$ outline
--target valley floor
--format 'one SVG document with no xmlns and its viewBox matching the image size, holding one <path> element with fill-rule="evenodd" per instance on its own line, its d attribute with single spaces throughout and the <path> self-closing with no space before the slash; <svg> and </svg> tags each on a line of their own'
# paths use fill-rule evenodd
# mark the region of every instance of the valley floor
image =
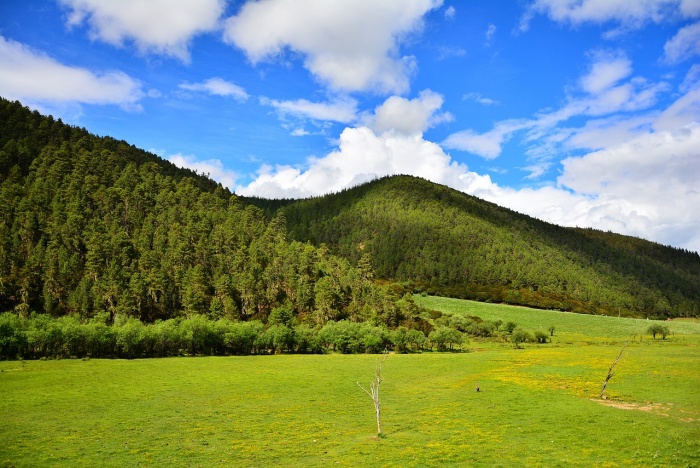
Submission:
<svg viewBox="0 0 700 468">
<path fill-rule="evenodd" d="M 378 355 L 293 355 L 116 360 L 0 361 L 0 465 L 7 466 L 213 466 L 465 466 L 698 466 L 700 462 L 700 334 L 676 334 L 665 340 L 646 338 L 628 344 L 607 389 L 608 400 L 598 399 L 602 383 L 626 336 L 600 336 L 592 324 L 588 341 L 580 331 L 556 331 L 553 343 L 516 349 L 506 343 L 470 342 L 461 353 L 391 354 L 384 364 L 381 392 L 383 438 L 377 438 L 373 402 L 356 384 L 370 385 Z M 584 317 L 592 323 L 600 318 Z"/>
</svg>

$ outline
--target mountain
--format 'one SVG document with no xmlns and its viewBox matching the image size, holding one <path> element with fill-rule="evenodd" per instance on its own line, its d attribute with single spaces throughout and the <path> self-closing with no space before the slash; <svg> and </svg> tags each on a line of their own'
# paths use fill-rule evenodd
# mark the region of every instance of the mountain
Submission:
<svg viewBox="0 0 700 468">
<path fill-rule="evenodd" d="M 664 317 L 696 315 L 700 313 L 700 257 L 698 253 L 661 245 L 640 239 L 597 230 L 559 227 L 507 209 L 455 190 L 416 177 L 394 176 L 381 179 L 331 195 L 301 200 L 271 200 L 248 198 L 242 200 L 262 208 L 269 217 L 282 212 L 286 218 L 289 238 L 318 245 L 325 244 L 333 252 L 353 262 L 368 253 L 377 278 L 401 282 L 412 291 L 456 297 L 586 313 L 603 313 L 609 315 Z"/>
<path fill-rule="evenodd" d="M 105 313 L 108 321 L 131 316 L 147 322 L 181 316 L 267 320 L 271 316 L 315 324 L 344 319 L 410 326 L 415 310 L 403 293 L 419 292 L 587 313 L 658 317 L 700 315 L 700 255 L 611 232 L 557 227 L 420 178 L 401 176 L 381 179 L 336 194 L 304 200 L 268 200 L 238 197 L 204 175 L 177 167 L 159 157 L 111 137 L 100 137 L 0 98 L 0 311 L 13 310 L 23 317 L 33 312 L 89 318 Z"/>
<path fill-rule="evenodd" d="M 134 318 L 149 322 L 168 318 L 202 316 L 240 320 L 260 319 L 266 323 L 272 315 L 277 323 L 307 322 L 315 325 L 348 317 L 356 321 L 371 319 L 394 327 L 401 318 L 396 309 L 403 303 L 374 282 L 366 259 L 355 266 L 329 253 L 328 249 L 288 240 L 283 216 L 267 220 L 259 209 L 245 203 L 205 176 L 178 168 L 159 157 L 109 137 L 99 137 L 12 102 L 0 98 L 0 312 L 11 310 L 23 318 L 35 312 L 56 316 L 70 315 L 86 320 L 98 317 L 109 323 Z"/>
</svg>

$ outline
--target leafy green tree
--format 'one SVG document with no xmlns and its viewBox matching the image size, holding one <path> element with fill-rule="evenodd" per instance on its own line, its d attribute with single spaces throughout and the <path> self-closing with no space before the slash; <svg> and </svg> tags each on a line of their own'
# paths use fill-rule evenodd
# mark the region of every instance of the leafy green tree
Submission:
<svg viewBox="0 0 700 468">
<path fill-rule="evenodd" d="M 654 339 L 656 339 L 656 335 L 662 335 L 662 339 L 665 339 L 670 333 L 670 328 L 667 326 L 659 324 L 652 324 L 647 328 L 647 333 L 652 334 Z"/>
<path fill-rule="evenodd" d="M 437 346 L 438 350 L 445 351 L 448 347 L 451 351 L 455 345 L 460 345 L 463 340 L 462 334 L 457 330 L 443 326 L 439 326 L 429 334 L 428 339 L 433 345 Z"/>
<path fill-rule="evenodd" d="M 534 336 L 535 341 L 538 343 L 547 343 L 549 339 L 549 337 L 545 332 L 538 330 L 539 331 L 535 331 Z"/>
<path fill-rule="evenodd" d="M 517 327 L 517 325 L 515 322 L 509 321 L 504 324 L 504 330 L 510 334 L 512 334 Z"/>
<path fill-rule="evenodd" d="M 510 337 L 510 341 L 514 344 L 515 348 L 520 348 L 522 343 L 535 341 L 535 339 L 531 333 L 519 327 L 517 327 L 512 333 Z"/>
</svg>

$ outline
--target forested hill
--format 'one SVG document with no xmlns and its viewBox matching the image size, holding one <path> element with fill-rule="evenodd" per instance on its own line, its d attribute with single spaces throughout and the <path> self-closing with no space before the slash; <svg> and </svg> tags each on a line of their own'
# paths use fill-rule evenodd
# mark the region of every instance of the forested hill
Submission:
<svg viewBox="0 0 700 468">
<path fill-rule="evenodd" d="M 396 176 L 378 180 L 332 195 L 302 200 L 270 200 L 250 198 L 244 200 L 260 207 L 270 216 L 280 210 L 286 216 L 289 236 L 297 241 L 310 241 L 316 245 L 325 244 L 334 252 L 355 262 L 362 254 L 369 254 L 377 277 L 405 282 L 409 288 L 450 296 L 588 313 L 657 317 L 696 315 L 700 313 L 700 257 L 697 253 L 665 246 L 635 238 L 588 229 L 563 228 L 512 211 L 455 190 L 414 177 Z"/>
<path fill-rule="evenodd" d="M 191 179 L 199 189 L 212 192 L 219 188 L 227 197 L 231 195 L 230 191 L 214 181 L 207 176 L 188 169 L 178 167 L 168 161 L 121 140 L 117 140 L 111 137 L 96 137 L 83 128 L 68 125 L 50 116 L 45 116 L 36 111 L 32 111 L 17 102 L 13 102 L 0 98 L 0 181 L 5 179 L 13 169 L 16 176 L 27 177 L 32 163 L 46 147 L 57 148 L 66 145 L 65 149 L 69 151 L 78 143 L 82 145 L 81 149 L 93 152 L 104 152 L 106 157 L 110 157 L 109 165 L 120 168 L 132 163 L 138 166 L 151 162 L 157 164 L 162 175 L 169 176 L 178 181 L 186 177 Z"/>
<path fill-rule="evenodd" d="M 399 319 L 394 299 L 373 282 L 368 260 L 364 258 L 358 269 L 324 249 L 286 240 L 284 218 L 267 221 L 259 209 L 242 203 L 225 189 L 205 177 L 180 169 L 150 153 L 109 137 L 102 138 L 27 109 L 19 103 L 0 100 L 0 311 L 12 311 L 25 317 L 35 312 L 58 316 L 70 314 L 85 320 L 103 316 L 107 322 L 135 317 L 147 322 L 183 316 L 267 321 L 273 315 L 275 323 L 307 322 L 317 324 L 349 317 L 357 321 L 369 319 L 395 327 Z"/>
</svg>

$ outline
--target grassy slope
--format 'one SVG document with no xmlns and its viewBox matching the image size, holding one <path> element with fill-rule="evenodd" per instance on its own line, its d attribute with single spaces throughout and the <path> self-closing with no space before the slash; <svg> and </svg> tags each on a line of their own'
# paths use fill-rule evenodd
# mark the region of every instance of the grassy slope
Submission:
<svg viewBox="0 0 700 468">
<path fill-rule="evenodd" d="M 418 304 L 427 308 L 438 310 L 448 314 L 459 313 L 478 316 L 485 320 L 492 320 L 513 321 L 527 330 L 535 331 L 540 330 L 545 331 L 551 326 L 555 327 L 555 342 L 577 339 L 583 341 L 607 339 L 622 340 L 629 340 L 636 335 L 636 339 L 640 340 L 640 334 L 645 334 L 650 324 L 659 323 L 667 327 L 675 334 L 693 334 L 700 335 L 700 323 L 688 321 L 661 321 L 627 318 L 622 318 L 598 315 L 587 315 L 555 311 L 542 310 L 498 304 L 494 304 L 431 296 L 423 297 L 415 294 L 414 298 Z M 641 339 L 652 339 L 649 335 Z"/>
<path fill-rule="evenodd" d="M 594 345 L 556 343 L 517 350 L 504 346 L 487 347 L 484 352 L 391 355 L 385 364 L 382 388 L 383 429 L 388 437 L 376 440 L 372 403 L 354 382 L 369 383 L 378 356 L 358 355 L 228 357 L 121 360 L 0 362 L 0 465 L 33 466 L 159 465 L 316 466 L 335 464 L 342 466 L 434 466 L 439 464 L 489 466 L 536 465 L 612 466 L 621 465 L 697 466 L 700 462 L 700 335 L 677 335 L 665 341 L 649 339 L 630 345 L 607 389 L 613 404 L 631 409 L 608 406 L 593 400 L 620 347 L 593 339 Z M 520 315 L 522 325 L 552 322 L 547 312 L 493 306 L 494 312 Z M 586 329 L 598 337 L 600 317 L 564 315 L 589 320 Z M 608 339 L 626 338 L 626 330 L 609 329 Z M 456 304 L 445 302 L 436 306 L 445 309 L 458 310 Z M 463 310 L 476 305 L 462 302 Z M 473 391 L 477 382 L 483 391 Z"/>
</svg>

